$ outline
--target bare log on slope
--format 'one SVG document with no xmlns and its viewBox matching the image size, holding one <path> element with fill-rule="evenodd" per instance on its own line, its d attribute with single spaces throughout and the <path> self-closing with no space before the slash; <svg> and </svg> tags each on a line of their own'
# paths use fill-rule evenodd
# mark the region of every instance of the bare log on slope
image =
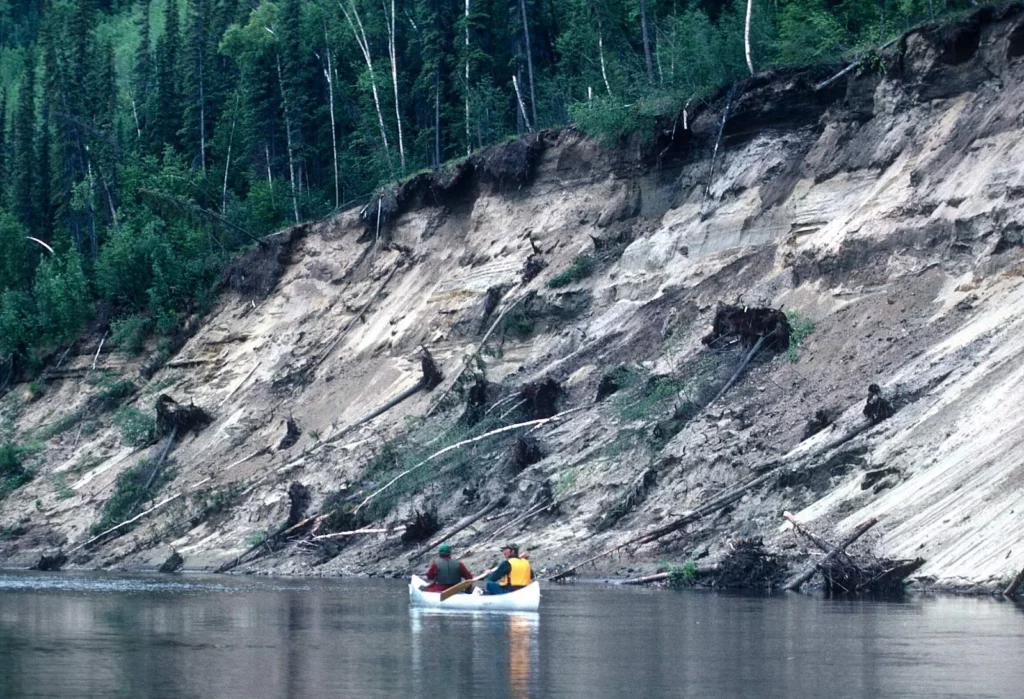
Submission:
<svg viewBox="0 0 1024 699">
<path fill-rule="evenodd" d="M 324 350 L 318 354 L 311 364 L 307 371 L 312 371 L 319 367 L 330 355 L 351 328 L 366 312 L 372 304 L 383 292 L 398 269 L 396 264 L 386 276 L 376 290 L 353 317 L 342 327 Z"/>
<path fill-rule="evenodd" d="M 428 417 L 436 411 L 444 399 L 454 389 L 462 375 L 471 364 L 473 359 L 478 356 L 487 341 L 501 322 L 507 313 L 519 304 L 522 300 L 526 298 L 527 294 L 520 296 L 510 303 L 498 316 L 487 331 L 472 353 L 465 357 L 462 367 L 455 373 L 448 386 L 438 397 L 433 404 L 424 417 Z"/>
<path fill-rule="evenodd" d="M 68 555 L 87 547 L 102 539 L 108 535 L 125 527 L 141 519 L 199 487 L 212 479 L 210 478 L 205 478 L 173 496 L 167 498 L 159 503 L 135 516 L 104 531 L 92 538 L 68 551 Z"/>
<path fill-rule="evenodd" d="M 567 415 L 576 412 L 583 408 L 573 408 L 550 417 L 511 425 L 493 430 L 473 438 L 462 441 L 444 448 L 432 454 L 420 462 L 400 473 L 383 486 L 368 495 L 351 513 L 355 515 L 376 497 L 413 472 L 434 460 L 450 452 L 505 432 L 528 427 L 535 428 L 548 423 L 562 419 Z"/>
<path fill-rule="evenodd" d="M 852 533 L 822 559 L 813 563 L 802 572 L 786 583 L 785 589 L 792 591 L 797 591 L 814 576 L 817 571 L 829 565 L 836 557 L 845 552 L 846 548 L 858 539 L 878 522 L 877 518 L 871 518 L 857 527 Z"/>
<path fill-rule="evenodd" d="M 317 541 L 337 539 L 367 534 L 394 534 L 403 532 L 404 528 L 386 528 L 362 528 L 360 529 L 315 536 L 311 537 L 311 541 Z"/>
<path fill-rule="evenodd" d="M 437 546 L 462 531 L 505 503 L 507 498 L 497 498 L 488 503 L 483 509 L 459 521 L 453 528 L 439 536 L 429 543 L 417 550 L 409 556 L 409 560 L 412 561 L 419 558 Z"/>
<path fill-rule="evenodd" d="M 803 524 L 798 521 L 793 514 L 787 511 L 783 513 L 783 517 L 792 524 L 795 530 L 802 535 L 810 540 L 816 546 L 821 550 L 826 553 L 830 552 L 834 547 L 832 544 L 806 529 Z"/>
<path fill-rule="evenodd" d="M 666 572 L 622 580 L 617 583 L 621 585 L 643 585 L 666 581 L 670 579 L 672 573 Z M 713 575 L 721 571 L 722 566 L 719 564 L 709 564 L 711 565 L 697 566 L 693 569 L 693 576 L 706 576 Z"/>
<path fill-rule="evenodd" d="M 686 513 L 669 524 L 621 543 L 579 563 L 575 564 L 551 577 L 550 580 L 555 581 L 570 577 L 580 568 L 632 545 L 638 546 L 652 542 L 678 530 L 693 522 L 698 521 L 726 507 L 741 498 L 747 491 L 764 483 L 776 473 L 774 469 L 736 488 L 709 501 L 696 509 Z"/>
<path fill-rule="evenodd" d="M 774 331 L 765 336 L 761 336 L 753 346 L 732 376 L 725 385 L 705 407 L 709 407 L 719 400 L 735 383 L 746 368 L 760 350 L 764 344 L 766 339 L 774 335 Z"/>
<path fill-rule="evenodd" d="M 224 573 L 236 567 L 250 554 L 262 547 L 268 546 L 279 538 L 303 527 L 313 521 L 317 517 L 315 513 L 297 522 L 295 520 L 302 516 L 302 512 L 308 503 L 308 490 L 304 494 L 305 487 L 293 488 L 297 484 L 293 483 L 288 492 L 291 507 L 288 520 L 266 538 L 251 546 L 235 558 L 221 565 L 215 572 Z M 304 500 L 304 504 L 297 502 L 298 498 Z"/>
<path fill-rule="evenodd" d="M 699 213 L 703 220 L 704 215 L 704 206 L 709 196 L 714 177 L 714 168 L 729 112 L 739 84 L 734 84 L 729 90 L 723 112 L 713 150 L 709 168 L 708 181 L 701 202 Z"/>
<path fill-rule="evenodd" d="M 424 347 L 422 349 L 423 355 L 421 362 L 422 375 L 419 381 L 383 405 L 303 452 L 304 453 L 286 465 L 290 465 L 299 461 L 327 446 L 338 441 L 355 429 L 371 421 L 422 390 L 433 390 L 443 379 L 443 375 L 437 365 L 429 351 Z"/>
</svg>

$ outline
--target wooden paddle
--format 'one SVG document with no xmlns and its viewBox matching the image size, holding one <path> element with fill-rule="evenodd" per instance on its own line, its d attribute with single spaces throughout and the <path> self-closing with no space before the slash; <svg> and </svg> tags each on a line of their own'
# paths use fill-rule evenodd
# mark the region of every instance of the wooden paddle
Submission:
<svg viewBox="0 0 1024 699">
<path fill-rule="evenodd" d="M 498 568 L 496 567 L 476 577 L 466 580 L 461 581 L 444 590 L 440 594 L 440 601 L 444 601 L 455 595 L 463 592 L 477 582 L 481 581 L 495 571 Z"/>
</svg>

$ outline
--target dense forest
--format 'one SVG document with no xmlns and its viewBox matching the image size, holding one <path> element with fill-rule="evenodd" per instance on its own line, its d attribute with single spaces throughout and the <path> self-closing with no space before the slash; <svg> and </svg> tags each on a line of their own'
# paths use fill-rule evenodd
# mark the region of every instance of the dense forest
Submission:
<svg viewBox="0 0 1024 699">
<path fill-rule="evenodd" d="M 782 66 L 836 62 L 881 43 L 916 23 L 965 8 L 961 0 L 365 0 L 0 0 L 0 389 L 69 345 L 87 326 L 106 333 L 121 351 L 138 351 L 150 335 L 171 336 L 185 318 L 209 307 L 224 262 L 235 252 L 285 224 L 320 218 L 418 170 L 436 167 L 512 135 L 572 123 L 610 142 L 756 71 Z"/>
</svg>

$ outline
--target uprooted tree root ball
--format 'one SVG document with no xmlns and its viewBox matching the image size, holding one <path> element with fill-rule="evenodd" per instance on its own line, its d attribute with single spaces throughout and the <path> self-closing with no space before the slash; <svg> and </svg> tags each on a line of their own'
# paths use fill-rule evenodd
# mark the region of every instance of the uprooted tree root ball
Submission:
<svg viewBox="0 0 1024 699">
<path fill-rule="evenodd" d="M 854 559 L 844 555 L 837 558 L 822 570 L 825 591 L 832 594 L 870 593 L 881 594 L 890 594 L 901 593 L 904 589 L 906 578 L 925 563 L 923 558 L 909 559 L 870 558 Z"/>
<path fill-rule="evenodd" d="M 695 584 L 723 589 L 776 589 L 782 586 L 786 579 L 788 567 L 780 557 L 768 551 L 760 537 L 747 539 L 731 540 L 727 543 L 728 552 L 719 564 L 711 569 L 708 575 L 698 577 Z"/>
<path fill-rule="evenodd" d="M 552 378 L 547 378 L 540 381 L 525 384 L 520 390 L 519 397 L 523 402 L 522 413 L 526 419 L 533 420 L 551 417 L 558 413 L 558 405 L 565 392 L 560 383 Z"/>
<path fill-rule="evenodd" d="M 213 419 L 211 415 L 201 408 L 193 404 L 185 405 L 179 403 L 166 394 L 162 394 L 156 399 L 157 429 L 160 434 L 167 434 L 176 429 L 179 436 L 190 430 L 197 433 L 204 427 L 210 424 Z"/>
<path fill-rule="evenodd" d="M 537 439 L 523 435 L 519 435 L 513 444 L 511 450 L 511 459 L 514 469 L 518 472 L 540 461 L 545 455 L 540 443 Z"/>
<path fill-rule="evenodd" d="M 220 282 L 241 296 L 261 301 L 272 293 L 281 275 L 288 264 L 294 244 L 304 236 L 307 231 L 307 226 L 297 226 L 264 238 L 248 252 L 236 258 L 225 267 Z"/>
<path fill-rule="evenodd" d="M 412 517 L 405 522 L 405 529 L 401 537 L 402 541 L 408 543 L 426 541 L 440 530 L 440 525 L 436 510 L 429 509 L 415 511 Z"/>
<path fill-rule="evenodd" d="M 701 341 L 704 345 L 717 347 L 722 345 L 731 339 L 738 339 L 746 346 L 753 346 L 760 338 L 765 338 L 764 348 L 776 352 L 785 351 L 789 346 L 791 330 L 788 318 L 782 310 L 770 308 L 728 305 L 720 305 L 717 310 L 714 318 L 712 332 L 704 336 Z"/>
</svg>

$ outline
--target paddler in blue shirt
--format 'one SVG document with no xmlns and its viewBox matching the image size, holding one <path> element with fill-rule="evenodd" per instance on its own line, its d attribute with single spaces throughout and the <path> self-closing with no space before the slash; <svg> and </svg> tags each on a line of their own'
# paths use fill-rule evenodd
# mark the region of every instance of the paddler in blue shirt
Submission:
<svg viewBox="0 0 1024 699">
<path fill-rule="evenodd" d="M 532 580 L 532 573 L 529 561 L 525 554 L 520 558 L 518 544 L 507 544 L 502 547 L 502 553 L 505 558 L 492 573 L 488 576 L 485 589 L 485 594 L 505 594 L 522 588 L 530 584 Z"/>
</svg>

